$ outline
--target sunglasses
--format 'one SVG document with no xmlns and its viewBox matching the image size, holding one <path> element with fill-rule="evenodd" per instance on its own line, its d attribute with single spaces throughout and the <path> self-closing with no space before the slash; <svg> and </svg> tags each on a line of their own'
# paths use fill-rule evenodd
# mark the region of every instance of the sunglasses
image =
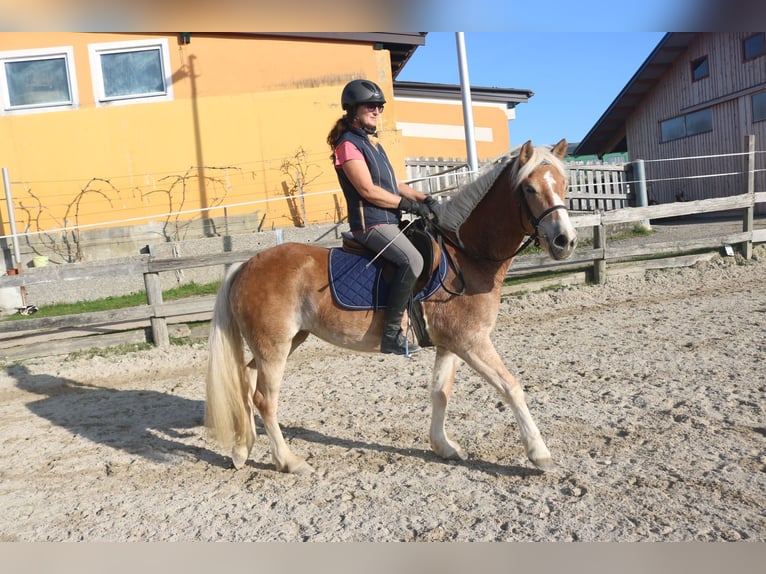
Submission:
<svg viewBox="0 0 766 574">
<path fill-rule="evenodd" d="M 365 104 L 365 107 L 367 111 L 371 112 L 376 110 L 376 109 L 381 113 L 382 113 L 384 109 L 384 105 L 382 104 Z"/>
</svg>

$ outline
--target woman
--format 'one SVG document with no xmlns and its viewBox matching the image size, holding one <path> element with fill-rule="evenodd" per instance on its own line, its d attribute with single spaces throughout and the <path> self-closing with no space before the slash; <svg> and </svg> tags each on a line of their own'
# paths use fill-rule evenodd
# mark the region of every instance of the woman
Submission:
<svg viewBox="0 0 766 574">
<path fill-rule="evenodd" d="M 405 211 L 424 217 L 433 216 L 428 203 L 433 200 L 409 186 L 396 180 L 393 168 L 382 147 L 368 137 L 377 133 L 377 121 L 384 108 L 385 99 L 379 85 L 367 80 L 353 80 L 343 88 L 341 102 L 345 115 L 338 120 L 328 135 L 327 141 L 333 151 L 332 157 L 338 178 L 346 200 L 350 230 L 356 240 L 397 266 L 398 272 L 390 287 L 380 352 L 404 355 L 421 350 L 416 344 L 407 344 L 401 328 L 403 314 L 415 283 L 423 268 L 423 257 L 400 230 L 401 212 Z"/>
</svg>

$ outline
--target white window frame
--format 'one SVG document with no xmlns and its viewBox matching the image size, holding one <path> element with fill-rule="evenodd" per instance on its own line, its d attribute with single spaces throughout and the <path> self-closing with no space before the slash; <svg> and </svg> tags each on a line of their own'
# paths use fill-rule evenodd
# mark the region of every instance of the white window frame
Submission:
<svg viewBox="0 0 766 574">
<path fill-rule="evenodd" d="M 0 115 L 18 115 L 79 109 L 79 95 L 77 87 L 75 66 L 72 46 L 39 49 L 4 51 L 0 52 Z M 9 88 L 5 63 L 35 60 L 55 59 L 60 57 L 64 58 L 67 70 L 67 76 L 70 98 L 69 102 L 44 103 L 15 106 L 11 105 Z"/>
<path fill-rule="evenodd" d="M 173 101 L 173 92 L 172 75 L 168 42 L 166 38 L 92 44 L 88 46 L 95 104 L 98 107 L 168 101 Z M 101 62 L 101 55 L 134 51 L 141 51 L 152 48 L 158 48 L 160 52 L 164 87 L 164 91 L 150 94 L 109 97 L 105 93 Z"/>
</svg>

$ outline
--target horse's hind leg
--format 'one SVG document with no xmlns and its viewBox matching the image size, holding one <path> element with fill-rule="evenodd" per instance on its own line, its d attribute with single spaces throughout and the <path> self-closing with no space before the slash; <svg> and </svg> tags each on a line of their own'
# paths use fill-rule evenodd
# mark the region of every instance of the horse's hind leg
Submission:
<svg viewBox="0 0 766 574">
<path fill-rule="evenodd" d="M 447 407 L 452 393 L 452 387 L 457 370 L 460 364 L 460 360 L 457 356 L 443 348 L 437 347 L 431 390 L 432 414 L 430 433 L 430 443 L 433 450 L 440 457 L 450 459 L 465 459 L 464 453 L 459 444 L 450 439 L 446 432 L 445 425 Z"/>
<path fill-rule="evenodd" d="M 240 421 L 236 428 L 235 439 L 231 454 L 233 464 L 236 469 L 242 468 L 247 460 L 254 444 L 257 433 L 255 425 L 253 397 L 256 389 L 256 385 L 257 371 L 255 365 L 255 361 L 251 361 L 247 366 L 243 375 L 247 378 L 248 385 L 242 385 L 243 400 L 248 414 L 247 420 Z"/>
<path fill-rule="evenodd" d="M 285 441 L 278 423 L 277 414 L 279 391 L 289 350 L 277 358 L 262 359 L 257 362 L 258 366 L 256 389 L 253 398 L 254 403 L 263 421 L 264 428 L 269 438 L 272 459 L 277 469 L 282 472 L 305 474 L 313 471 L 312 467 L 301 458 L 294 455 Z"/>
</svg>

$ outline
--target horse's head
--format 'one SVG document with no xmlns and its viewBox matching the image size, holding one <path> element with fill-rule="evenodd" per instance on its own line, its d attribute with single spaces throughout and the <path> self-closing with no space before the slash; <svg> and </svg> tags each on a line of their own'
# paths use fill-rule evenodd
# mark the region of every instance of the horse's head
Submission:
<svg viewBox="0 0 766 574">
<path fill-rule="evenodd" d="M 562 161 L 566 154 L 567 141 L 563 139 L 551 149 L 540 147 L 533 147 L 531 141 L 527 141 L 522 147 L 515 167 L 511 175 L 513 188 L 518 192 L 525 218 L 525 226 L 531 235 L 536 233 L 540 243 L 555 260 L 562 260 L 571 256 L 576 246 L 577 234 L 571 223 L 566 207 L 565 196 L 568 185 L 567 171 Z"/>
</svg>

